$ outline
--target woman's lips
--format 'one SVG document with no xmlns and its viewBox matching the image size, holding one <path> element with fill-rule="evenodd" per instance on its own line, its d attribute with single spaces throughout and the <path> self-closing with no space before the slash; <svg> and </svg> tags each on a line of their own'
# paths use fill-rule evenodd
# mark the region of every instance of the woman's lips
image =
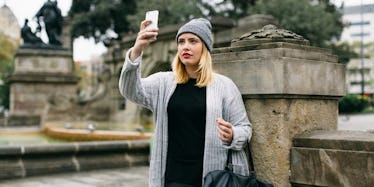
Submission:
<svg viewBox="0 0 374 187">
<path fill-rule="evenodd" d="M 181 55 L 185 58 L 188 58 L 192 56 L 192 55 L 188 53 L 184 53 Z"/>
</svg>

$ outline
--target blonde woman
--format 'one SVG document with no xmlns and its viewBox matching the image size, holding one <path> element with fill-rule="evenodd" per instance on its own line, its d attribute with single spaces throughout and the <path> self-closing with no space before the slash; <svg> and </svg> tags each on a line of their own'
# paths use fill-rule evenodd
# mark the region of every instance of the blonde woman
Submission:
<svg viewBox="0 0 374 187">
<path fill-rule="evenodd" d="M 172 65 L 174 71 L 156 73 L 145 78 L 141 78 L 140 67 L 142 59 L 142 52 L 146 46 L 157 40 L 158 29 L 147 29 L 146 26 L 152 22 L 147 20 L 141 22 L 140 31 L 133 47 L 127 52 L 119 82 L 120 93 L 128 99 L 152 110 L 154 115 L 155 131 L 153 142 L 153 150 L 151 156 L 149 176 L 149 187 L 202 187 L 203 178 L 208 172 L 224 168 L 228 149 L 233 149 L 232 160 L 234 167 L 234 172 L 248 176 L 247 162 L 243 147 L 251 135 L 251 125 L 248 119 L 241 95 L 235 84 L 227 77 L 213 72 L 211 56 L 212 46 L 211 24 L 208 20 L 201 18 L 192 20 L 181 27 L 176 35 L 176 39 L 178 51 Z"/>
</svg>

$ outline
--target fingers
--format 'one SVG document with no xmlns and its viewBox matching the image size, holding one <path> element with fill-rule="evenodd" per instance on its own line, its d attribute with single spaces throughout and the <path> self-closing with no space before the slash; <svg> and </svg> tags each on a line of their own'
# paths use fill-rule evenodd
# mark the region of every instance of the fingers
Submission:
<svg viewBox="0 0 374 187">
<path fill-rule="evenodd" d="M 134 46 L 133 50 L 139 52 L 143 51 L 143 49 L 151 43 L 156 41 L 157 40 L 158 30 L 157 28 L 151 29 L 147 29 L 146 26 L 152 22 L 148 20 L 146 20 L 141 23 L 140 30 L 137 36 Z"/>
<path fill-rule="evenodd" d="M 232 124 L 223 120 L 224 119 L 219 118 L 215 121 L 217 121 L 218 128 L 217 128 L 219 133 L 219 137 L 222 141 L 231 142 L 233 139 L 233 133 Z"/>
<path fill-rule="evenodd" d="M 158 34 L 158 29 L 143 29 L 145 30 L 141 30 L 138 34 L 138 39 L 144 40 L 148 40 L 153 38 L 157 38 L 156 37 Z"/>
<path fill-rule="evenodd" d="M 140 27 L 140 31 L 144 30 L 146 27 L 147 26 L 150 24 L 151 24 L 152 21 L 148 20 L 145 20 L 141 22 Z"/>
</svg>

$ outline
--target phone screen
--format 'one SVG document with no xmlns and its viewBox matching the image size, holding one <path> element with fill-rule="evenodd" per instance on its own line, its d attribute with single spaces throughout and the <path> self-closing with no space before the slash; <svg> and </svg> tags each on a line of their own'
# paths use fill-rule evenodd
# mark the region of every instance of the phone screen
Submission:
<svg viewBox="0 0 374 187">
<path fill-rule="evenodd" d="M 152 22 L 151 24 L 146 27 L 149 28 L 158 28 L 158 19 L 159 11 L 157 10 L 153 10 L 151 11 L 147 11 L 146 14 L 145 20 L 151 20 Z"/>
</svg>

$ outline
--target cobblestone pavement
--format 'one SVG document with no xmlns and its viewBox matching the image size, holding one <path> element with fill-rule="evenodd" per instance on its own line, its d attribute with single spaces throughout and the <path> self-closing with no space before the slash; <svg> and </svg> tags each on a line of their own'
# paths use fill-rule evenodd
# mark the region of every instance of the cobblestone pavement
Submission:
<svg viewBox="0 0 374 187">
<path fill-rule="evenodd" d="M 67 173 L 55 174 L 40 176 L 29 177 L 20 179 L 4 180 L 0 180 L 0 187 L 148 187 L 148 166 L 134 166 L 136 167 L 122 168 L 118 169 L 98 170 L 79 172 Z"/>
</svg>

